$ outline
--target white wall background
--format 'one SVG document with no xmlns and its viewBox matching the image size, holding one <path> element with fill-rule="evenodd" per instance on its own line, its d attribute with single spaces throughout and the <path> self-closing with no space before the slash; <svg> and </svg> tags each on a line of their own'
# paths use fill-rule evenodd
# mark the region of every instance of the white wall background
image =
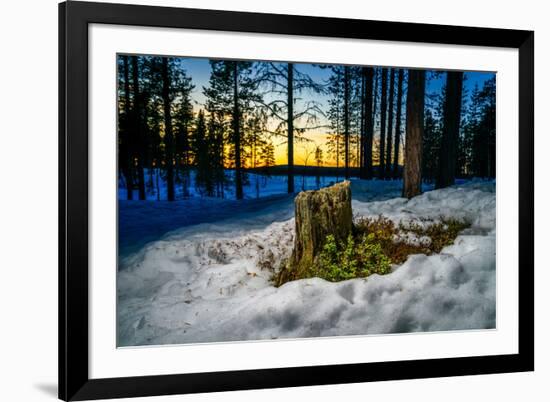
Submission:
<svg viewBox="0 0 550 402">
<path fill-rule="evenodd" d="M 6 401 L 55 401 L 57 374 L 57 0 L 52 0 L 2 1 L 0 29 L 0 342 L 0 399 Z M 543 124 L 550 102 L 543 90 L 550 89 L 549 75 L 550 67 L 550 27 L 547 22 L 548 13 L 545 2 L 532 0 L 514 1 L 495 1 L 463 0 L 450 3 L 439 0 L 340 1 L 299 0 L 278 0 L 271 2 L 244 0 L 177 0 L 143 1 L 136 0 L 128 2 L 149 4 L 354 18 L 527 29 L 536 30 L 536 174 L 536 321 L 536 373 L 513 374 L 314 387 L 137 399 L 133 401 L 257 401 L 328 400 L 363 401 L 367 399 L 390 401 L 463 401 L 502 400 L 548 401 L 547 380 L 550 376 L 550 351 L 547 340 L 550 329 L 550 320 L 546 310 L 550 303 L 550 271 L 545 256 L 547 227 L 550 223 L 548 209 L 543 209 L 550 194 L 547 183 L 545 162 L 550 144 L 550 136 Z"/>
</svg>

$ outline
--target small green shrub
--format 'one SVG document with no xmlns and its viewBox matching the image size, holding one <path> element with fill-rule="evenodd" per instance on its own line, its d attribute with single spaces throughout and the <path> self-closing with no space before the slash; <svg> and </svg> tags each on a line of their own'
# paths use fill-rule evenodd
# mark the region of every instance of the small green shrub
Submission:
<svg viewBox="0 0 550 402">
<path fill-rule="evenodd" d="M 274 283 L 279 286 L 289 281 L 313 277 L 317 277 L 334 282 L 357 278 L 363 278 L 375 273 L 382 275 L 391 272 L 392 264 L 403 264 L 410 254 L 424 254 L 429 255 L 439 253 L 445 247 L 452 244 L 460 232 L 470 226 L 469 222 L 441 217 L 437 222 L 426 220 L 421 224 L 417 222 L 402 223 L 396 224 L 386 217 L 380 216 L 376 218 L 363 218 L 354 225 L 353 231 L 345 241 L 338 242 L 333 235 L 328 235 L 321 251 L 310 268 L 303 271 L 298 274 L 294 271 L 287 260 L 274 279 Z M 404 240 L 404 236 L 411 234 L 419 238 L 428 237 L 430 242 L 409 242 Z"/>
<path fill-rule="evenodd" d="M 381 274 L 389 273 L 391 268 L 391 261 L 383 252 L 380 244 L 375 241 L 375 236 L 372 234 L 361 236 L 355 239 L 350 233 L 345 242 L 337 243 L 333 235 L 328 235 L 322 251 L 319 256 L 317 263 L 312 276 L 316 276 L 333 282 L 362 277 L 366 277 L 374 273 Z"/>
</svg>

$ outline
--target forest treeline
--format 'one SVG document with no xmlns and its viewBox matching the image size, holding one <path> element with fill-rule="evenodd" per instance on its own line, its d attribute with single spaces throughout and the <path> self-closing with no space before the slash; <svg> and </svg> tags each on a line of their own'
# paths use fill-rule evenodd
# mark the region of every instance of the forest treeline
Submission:
<svg viewBox="0 0 550 402">
<path fill-rule="evenodd" d="M 300 141 L 306 150 L 301 162 L 321 167 L 329 156 L 347 179 L 353 174 L 365 179 L 403 179 L 403 195 L 409 197 L 420 193 L 422 181 L 434 182 L 437 189 L 452 185 L 456 177 L 495 177 L 495 131 L 496 83 L 494 77 L 468 91 L 464 89 L 465 73 L 350 66 L 314 66 L 329 70 L 329 80 L 319 83 L 294 63 L 252 62 L 229 60 L 210 60 L 210 74 L 208 84 L 199 90 L 178 58 L 120 55 L 118 61 L 118 155 L 119 177 L 126 189 L 126 198 L 145 200 L 149 191 L 159 195 L 161 185 L 166 187 L 166 200 L 176 200 L 176 193 L 188 198 L 192 189 L 206 196 L 244 198 L 244 187 L 250 183 L 252 171 L 258 188 L 258 176 L 268 177 L 275 163 L 275 141 L 286 148 L 287 161 L 286 170 L 288 193 L 295 193 L 295 146 Z M 308 140 L 306 132 L 326 132 L 326 149 Z M 444 78 L 444 84 L 438 93 L 426 94 L 426 80 Z M 194 105 L 192 93 L 202 91 L 205 105 Z M 319 101 L 320 97 L 328 98 L 328 105 Z"/>
</svg>

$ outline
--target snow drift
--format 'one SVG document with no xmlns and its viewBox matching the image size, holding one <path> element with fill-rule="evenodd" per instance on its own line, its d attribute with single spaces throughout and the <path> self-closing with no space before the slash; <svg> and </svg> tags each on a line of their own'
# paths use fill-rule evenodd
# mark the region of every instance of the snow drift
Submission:
<svg viewBox="0 0 550 402">
<path fill-rule="evenodd" d="M 383 201 L 369 201 L 383 198 L 380 194 L 398 190 L 399 182 L 357 182 L 353 183 L 353 211 L 356 218 L 383 215 L 397 222 L 436 220 L 443 218 L 467 219 L 473 225 L 461 233 L 452 245 L 445 248 L 437 256 L 412 255 L 400 266 L 395 266 L 391 274 L 333 283 L 316 278 L 295 281 L 276 288 L 269 282 L 274 270 L 292 252 L 294 224 L 292 217 L 292 203 L 286 198 L 277 198 L 259 211 L 230 219 L 194 225 L 170 233 L 160 240 L 148 244 L 137 252 L 120 259 L 117 281 L 118 298 L 117 309 L 118 346 L 124 346 L 328 336 L 494 328 L 496 316 L 495 306 L 495 183 L 474 183 L 428 192 L 411 200 L 396 198 Z"/>
</svg>

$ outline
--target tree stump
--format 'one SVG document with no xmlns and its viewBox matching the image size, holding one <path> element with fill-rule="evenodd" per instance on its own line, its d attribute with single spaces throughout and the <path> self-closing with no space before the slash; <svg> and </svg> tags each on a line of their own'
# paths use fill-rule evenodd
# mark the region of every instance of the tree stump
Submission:
<svg viewBox="0 0 550 402">
<path fill-rule="evenodd" d="M 285 269 L 282 270 L 277 281 L 279 285 L 291 280 L 303 277 L 305 272 L 314 264 L 316 258 L 325 244 L 327 235 L 333 235 L 337 242 L 344 242 L 352 230 L 351 186 L 348 180 L 329 187 L 314 191 L 302 191 L 295 197 L 295 236 L 293 253 L 290 260 Z"/>
</svg>

